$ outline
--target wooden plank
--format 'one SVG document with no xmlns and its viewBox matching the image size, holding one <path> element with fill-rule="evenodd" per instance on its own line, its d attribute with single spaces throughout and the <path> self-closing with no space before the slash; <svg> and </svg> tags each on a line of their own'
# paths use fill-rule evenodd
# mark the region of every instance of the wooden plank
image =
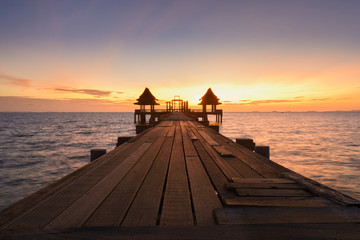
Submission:
<svg viewBox="0 0 360 240">
<path fill-rule="evenodd" d="M 187 133 L 186 122 L 182 122 L 184 121 L 180 122 L 181 129 L 182 135 L 183 144 L 184 148 L 185 157 L 194 157 L 198 156 L 198 155 L 194 146 L 191 139 L 189 137 Z"/>
<path fill-rule="evenodd" d="M 140 134 L 145 138 L 141 138 L 125 147 L 120 146 L 101 158 L 105 161 L 96 160 L 95 163 L 102 163 L 96 168 L 85 172 L 77 181 L 73 181 L 60 191 L 56 192 L 47 199 L 42 202 L 36 208 L 32 208 L 16 219 L 8 224 L 8 228 L 38 228 L 43 227 L 47 224 L 65 209 L 73 203 L 84 194 L 117 166 L 127 161 L 130 155 L 137 149 L 145 151 L 151 144 L 144 144 L 146 137 L 152 132 L 150 132 Z"/>
<path fill-rule="evenodd" d="M 126 143 L 120 146 L 98 159 L 67 175 L 46 187 L 27 197 L 2 211 L 0 215 L 0 226 L 5 227 L 9 226 L 27 214 L 29 214 L 37 208 L 44 204 L 52 198 L 65 191 L 72 185 L 76 184 L 80 181 L 84 181 L 88 183 L 90 188 L 91 181 L 95 184 L 97 179 L 92 178 L 91 180 L 86 179 L 88 174 L 92 174 L 95 170 L 97 172 L 99 168 L 104 168 L 110 171 L 114 163 L 118 164 L 120 159 L 124 160 L 132 151 L 140 146 L 144 142 L 140 141 L 136 143 Z M 122 156 L 118 159 L 114 160 L 114 156 Z M 42 219 L 46 219 L 45 215 Z M 79 188 L 79 193 L 82 191 Z M 40 222 L 38 226 L 41 226 Z"/>
<path fill-rule="evenodd" d="M 261 161 L 259 161 L 257 154 L 254 153 L 242 146 L 233 142 L 229 139 L 209 129 L 205 129 L 204 132 L 205 131 L 216 141 L 220 144 L 224 146 L 224 148 L 231 152 L 233 155 L 244 163 L 250 168 L 251 168 L 256 172 L 266 178 L 271 178 L 278 177 L 282 176 L 277 172 L 267 166 Z M 246 149 L 247 153 L 246 155 L 243 151 L 242 151 L 238 149 L 241 148 Z"/>
<path fill-rule="evenodd" d="M 248 183 L 234 182 L 230 182 L 232 183 L 227 183 L 225 186 L 228 188 L 244 188 L 263 189 L 301 189 L 305 187 L 301 185 L 293 183 L 263 183 L 259 182 L 255 183 Z"/>
<path fill-rule="evenodd" d="M 295 207 L 327 207 L 336 206 L 336 204 L 326 199 L 319 197 L 239 197 L 235 198 L 224 199 L 227 206 L 271 206 L 278 207 L 282 206 Z"/>
<path fill-rule="evenodd" d="M 229 181 L 221 170 L 212 159 L 210 155 L 208 153 L 203 147 L 199 141 L 195 141 L 194 144 L 195 147 L 204 166 L 206 171 L 210 178 L 210 180 L 215 188 L 219 195 L 218 195 L 221 199 L 225 198 L 229 197 L 228 198 L 236 196 L 236 195 L 226 190 L 225 186 L 224 184 Z"/>
<path fill-rule="evenodd" d="M 169 137 L 173 138 L 175 135 L 175 130 L 176 128 L 174 124 L 173 126 L 171 126 L 169 131 L 167 135 Z"/>
<path fill-rule="evenodd" d="M 232 180 L 233 182 L 242 183 L 271 183 L 288 184 L 293 183 L 293 184 L 297 183 L 297 182 L 291 179 L 283 178 L 244 178 L 233 178 Z"/>
<path fill-rule="evenodd" d="M 356 207 L 315 207 L 311 208 L 305 207 L 241 207 L 237 208 L 225 208 L 215 209 L 215 214 L 218 224 L 266 224 L 299 223 L 335 223 L 356 222 L 360 222 L 360 210 Z"/>
<path fill-rule="evenodd" d="M 246 196 L 252 197 L 250 196 L 267 197 L 277 197 L 275 196 L 284 197 L 303 196 L 313 196 L 310 193 L 301 189 L 263 189 L 243 188 L 236 188 L 235 190 L 238 195 L 241 196 L 248 197 Z"/>
<path fill-rule="evenodd" d="M 297 173 L 293 172 L 292 173 L 284 174 L 288 177 L 298 182 L 303 185 L 310 191 L 320 196 L 326 197 L 331 199 L 341 204 L 346 205 L 356 205 L 360 206 L 360 201 L 356 199 L 350 197 L 342 193 L 330 188 L 311 179 L 309 179 Z"/>
<path fill-rule="evenodd" d="M 201 135 L 211 146 L 216 146 L 220 144 L 218 143 L 212 138 L 204 131 L 202 130 L 198 130 L 198 131 Z"/>
<path fill-rule="evenodd" d="M 261 174 L 257 172 L 242 161 L 237 158 L 233 157 L 229 158 L 229 157 L 225 158 L 224 158 L 227 163 L 240 174 L 242 178 L 264 178 Z"/>
<path fill-rule="evenodd" d="M 162 121 L 156 126 L 165 127 L 169 127 L 173 126 L 173 121 Z"/>
<path fill-rule="evenodd" d="M 233 157 L 233 155 L 230 151 L 226 150 L 223 146 L 219 145 L 214 145 L 213 148 L 223 157 Z"/>
<path fill-rule="evenodd" d="M 199 158 L 197 157 L 186 157 L 186 164 L 189 176 L 190 186 L 191 190 L 192 200 L 194 207 L 196 222 L 197 225 L 215 225 L 215 220 L 213 216 L 213 210 L 222 206 L 222 205 L 210 180 Z"/>
<path fill-rule="evenodd" d="M 164 142 L 163 146 L 160 150 L 159 154 L 156 158 L 154 164 L 151 168 L 129 210 L 124 220 L 121 225 L 124 226 L 141 226 L 156 225 L 157 221 L 160 204 L 161 200 L 166 177 L 172 147 L 173 143 L 173 138 L 167 137 Z"/>
<path fill-rule="evenodd" d="M 191 140 L 194 141 L 192 140 L 197 140 L 197 138 L 193 132 L 192 133 L 191 129 L 188 128 L 188 129 L 187 133 Z"/>
<path fill-rule="evenodd" d="M 139 160 L 145 152 L 150 147 L 151 143 L 145 143 L 143 148 L 136 151 L 131 155 L 128 158 L 124 163 L 119 165 L 115 168 L 93 187 L 87 192 L 79 198 L 65 210 L 48 224 L 45 228 L 55 228 L 76 227 L 80 227 L 86 220 L 104 200 L 113 190 L 118 183 L 126 176 L 129 171 Z M 58 201 L 62 201 L 59 198 Z"/>
<path fill-rule="evenodd" d="M 111 193 L 96 210 L 90 217 L 85 224 L 85 226 L 119 226 L 127 212 L 145 177 L 148 172 L 162 145 L 166 137 L 159 137 L 151 146 L 136 165 L 130 170 L 126 176 L 114 189 Z"/>
<path fill-rule="evenodd" d="M 196 128 L 192 127 L 191 128 L 191 129 L 198 138 L 198 140 L 204 148 L 221 170 L 227 178 L 229 181 L 233 178 L 241 178 L 241 175 L 235 170 L 222 158 L 219 155 L 212 147 L 202 136 Z"/>
<path fill-rule="evenodd" d="M 162 208 L 161 213 L 160 225 L 174 226 L 175 225 L 193 225 L 194 223 L 192 212 L 191 200 L 190 199 L 189 187 L 186 170 L 183 148 L 181 130 L 179 124 L 180 123 L 176 123 L 176 128 L 174 142 L 171 155 L 166 187 L 164 195 L 164 199 Z"/>
<path fill-rule="evenodd" d="M 148 143 L 153 143 L 164 130 L 164 128 L 160 127 L 153 127 L 151 131 L 151 135 L 147 136 L 147 139 L 144 141 Z"/>
<path fill-rule="evenodd" d="M 55 193 L 45 200 L 35 208 L 31 209 L 7 225 L 8 228 L 38 228 L 43 227 L 90 189 L 97 183 L 107 174 L 114 169 L 117 165 L 122 164 L 127 161 L 131 154 L 138 148 L 140 152 L 146 150 L 151 144 L 144 144 L 142 140 L 137 142 L 133 143 L 123 151 L 116 151 L 117 153 L 110 158 L 106 163 L 99 166 L 99 167 L 87 172 L 76 181 L 70 183 L 61 191 Z"/>
</svg>

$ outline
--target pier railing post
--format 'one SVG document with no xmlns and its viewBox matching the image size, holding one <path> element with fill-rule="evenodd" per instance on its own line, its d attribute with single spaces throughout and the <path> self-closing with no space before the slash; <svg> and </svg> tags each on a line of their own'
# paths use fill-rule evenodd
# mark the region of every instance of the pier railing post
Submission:
<svg viewBox="0 0 360 240">
<path fill-rule="evenodd" d="M 91 149 L 90 154 L 90 161 L 93 161 L 102 156 L 105 154 L 106 154 L 106 149 Z"/>
<path fill-rule="evenodd" d="M 247 138 L 236 138 L 236 143 L 237 143 L 247 148 L 252 151 L 256 150 L 255 149 L 255 142 L 254 144 L 253 139 Z"/>
<path fill-rule="evenodd" d="M 132 138 L 132 136 L 126 136 L 124 137 L 118 137 L 116 147 L 120 146 L 121 145 Z"/>
<path fill-rule="evenodd" d="M 255 152 L 269 159 L 270 159 L 270 147 L 268 146 L 255 146 Z"/>
</svg>

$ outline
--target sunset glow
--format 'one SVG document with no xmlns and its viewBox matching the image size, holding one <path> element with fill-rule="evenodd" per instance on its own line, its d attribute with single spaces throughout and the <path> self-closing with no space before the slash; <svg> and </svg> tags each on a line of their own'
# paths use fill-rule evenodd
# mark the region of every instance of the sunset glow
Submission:
<svg viewBox="0 0 360 240">
<path fill-rule="evenodd" d="M 360 1 L 338 1 L 332 0 L 306 1 L 260 1 L 220 1 L 216 0 L 192 1 L 112 1 L 2 0 L 0 10 L 0 111 L 133 111 L 136 107 L 133 103 L 147 86 L 162 105 L 157 108 L 165 108 L 164 101 L 172 99 L 175 94 L 188 101 L 191 107 L 198 108 L 199 99 L 210 86 L 222 103 L 221 107 L 226 111 L 342 111 L 360 110 Z"/>
</svg>

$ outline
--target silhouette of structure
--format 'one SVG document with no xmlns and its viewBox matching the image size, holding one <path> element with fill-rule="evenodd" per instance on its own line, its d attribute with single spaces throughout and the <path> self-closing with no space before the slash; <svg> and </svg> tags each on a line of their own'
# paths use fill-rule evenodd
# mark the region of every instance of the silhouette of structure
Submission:
<svg viewBox="0 0 360 240">
<path fill-rule="evenodd" d="M 147 124 L 146 119 L 146 115 L 150 115 L 149 123 L 157 123 L 160 119 L 170 115 L 177 112 L 181 112 L 194 119 L 199 121 L 200 120 L 205 123 L 208 123 L 208 115 L 216 115 L 216 122 L 222 122 L 222 110 L 217 110 L 215 106 L 220 104 L 219 99 L 213 92 L 210 87 L 207 91 L 204 96 L 200 99 L 201 101 L 198 105 L 203 105 L 203 109 L 189 109 L 189 105 L 187 101 L 182 100 L 178 95 L 173 97 L 175 98 L 170 101 L 166 101 L 166 109 L 155 109 L 155 105 L 159 105 L 156 101 L 158 100 L 150 91 L 147 87 L 137 100 L 136 105 L 140 105 L 140 109 L 135 109 L 134 120 L 135 124 L 138 122 L 143 125 Z M 211 110 L 207 111 L 207 105 L 211 105 Z M 143 129 L 140 125 L 139 128 L 139 133 Z M 150 105 L 150 109 L 146 109 L 146 105 Z"/>
<path fill-rule="evenodd" d="M 210 87 L 201 99 L 200 97 L 201 102 L 198 104 L 203 106 L 203 112 L 202 110 L 203 116 L 203 121 L 208 121 L 208 115 L 211 114 L 215 115 L 216 117 L 216 122 L 222 122 L 222 117 L 223 115 L 222 110 L 218 110 L 217 111 L 216 106 L 221 104 L 219 101 L 219 99 L 213 92 L 211 88 Z M 207 105 L 210 105 L 211 107 L 211 111 L 207 111 Z"/>
<path fill-rule="evenodd" d="M 151 113 L 155 113 L 155 105 L 160 105 L 155 101 L 159 100 L 155 98 L 155 97 L 150 91 L 147 87 L 145 89 L 138 99 L 136 103 L 133 104 L 138 105 L 140 105 L 140 110 L 135 110 L 135 116 L 134 114 L 135 119 L 134 119 L 136 123 L 136 117 L 138 120 L 138 122 L 142 123 L 146 123 L 146 114 L 150 114 L 150 122 L 154 121 L 154 114 Z M 146 105 L 150 105 L 150 110 L 148 111 L 146 111 Z"/>
<path fill-rule="evenodd" d="M 188 111 L 188 101 L 182 101 L 184 100 L 180 99 L 180 96 L 176 95 L 173 100 L 166 102 L 166 111 L 169 112 L 184 112 L 184 113 Z"/>
</svg>

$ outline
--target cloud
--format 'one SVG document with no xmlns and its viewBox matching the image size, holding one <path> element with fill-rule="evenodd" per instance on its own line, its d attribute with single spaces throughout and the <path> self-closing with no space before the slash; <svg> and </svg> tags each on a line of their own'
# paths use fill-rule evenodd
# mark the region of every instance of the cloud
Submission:
<svg viewBox="0 0 360 240">
<path fill-rule="evenodd" d="M 31 87 L 31 84 L 32 80 L 28 79 L 20 78 L 7 75 L 3 74 L 0 74 L 0 81 L 1 81 L 6 84 L 9 84 L 24 87 Z"/>
<path fill-rule="evenodd" d="M 72 98 L 64 99 L 55 99 L 35 98 L 31 97 L 9 96 L 0 96 L 0 112 L 80 112 L 104 112 L 133 111 L 134 105 L 127 101 L 122 101 L 116 100 L 114 101 L 106 99 L 70 99 Z"/>
<path fill-rule="evenodd" d="M 276 100 L 259 100 L 248 102 L 248 104 L 264 104 L 281 103 L 289 103 L 300 102 L 300 100 L 294 99 L 288 99 L 290 100 L 282 99 L 278 100 L 274 99 Z"/>
<path fill-rule="evenodd" d="M 297 99 L 273 99 L 269 100 L 253 100 L 255 101 L 249 100 L 239 100 L 238 105 L 251 105 L 266 104 L 289 103 L 301 102 L 301 100 Z"/>
<path fill-rule="evenodd" d="M 255 105 L 272 104 L 291 103 L 296 103 L 301 102 L 303 101 L 302 97 L 297 97 L 293 99 L 275 99 L 257 100 L 249 100 L 247 99 L 235 101 L 222 101 L 227 105 L 238 106 L 251 105 Z"/>
<path fill-rule="evenodd" d="M 330 98 L 316 98 L 314 99 L 309 100 L 311 101 L 327 101 L 332 99 Z"/>
<path fill-rule="evenodd" d="M 65 92 L 70 92 L 84 94 L 91 95 L 95 97 L 103 97 L 110 96 L 113 91 L 107 91 L 92 89 L 76 89 L 60 88 L 56 88 L 53 90 Z"/>
</svg>

